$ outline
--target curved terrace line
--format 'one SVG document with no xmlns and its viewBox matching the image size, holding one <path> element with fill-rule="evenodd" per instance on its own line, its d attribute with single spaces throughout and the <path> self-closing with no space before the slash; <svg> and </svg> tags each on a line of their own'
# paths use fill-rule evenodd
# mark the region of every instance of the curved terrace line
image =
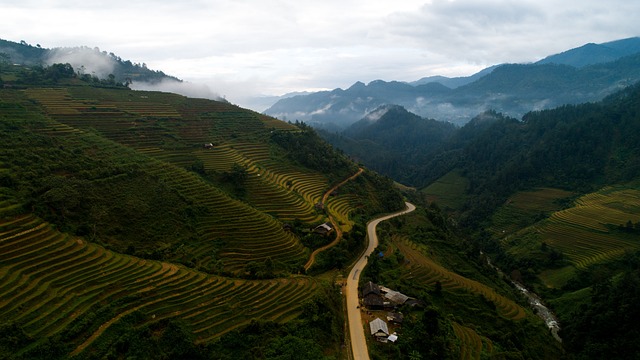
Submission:
<svg viewBox="0 0 640 360">
<path fill-rule="evenodd" d="M 317 254 L 330 248 L 338 244 L 342 237 L 342 231 L 339 226 L 338 221 L 329 213 L 328 215 L 331 223 L 336 232 L 336 238 L 330 243 L 313 251 L 304 267 L 306 272 L 315 262 L 315 258 Z M 364 172 L 364 168 L 359 168 L 358 172 L 346 179 L 327 191 L 323 196 L 322 200 L 322 204 L 326 204 L 327 200 L 331 193 L 332 193 L 345 184 L 349 181 L 353 180 L 359 176 Z M 327 207 L 328 212 L 330 211 Z"/>
</svg>

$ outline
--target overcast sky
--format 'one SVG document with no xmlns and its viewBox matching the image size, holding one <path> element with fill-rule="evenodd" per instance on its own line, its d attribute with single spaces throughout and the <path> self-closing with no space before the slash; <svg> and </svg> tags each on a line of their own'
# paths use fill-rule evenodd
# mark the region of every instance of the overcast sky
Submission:
<svg viewBox="0 0 640 360">
<path fill-rule="evenodd" d="M 194 83 L 204 83 L 233 102 L 246 105 L 244 97 L 258 94 L 279 95 L 294 91 L 346 88 L 356 81 L 370 82 L 377 79 L 411 81 L 430 75 L 467 76 L 491 65 L 507 62 L 530 62 L 590 42 L 598 43 L 640 35 L 640 1 L 632 0 L 395 0 L 99 0 L 0 0 L 0 38 L 40 45 L 45 48 L 76 46 L 98 47 L 133 62 L 146 63 L 149 67 Z"/>
</svg>

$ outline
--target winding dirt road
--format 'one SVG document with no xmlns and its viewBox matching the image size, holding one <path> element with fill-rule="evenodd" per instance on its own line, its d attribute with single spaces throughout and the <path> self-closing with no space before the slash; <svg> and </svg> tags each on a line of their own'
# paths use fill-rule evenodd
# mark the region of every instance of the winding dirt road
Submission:
<svg viewBox="0 0 640 360">
<path fill-rule="evenodd" d="M 376 228 L 379 223 L 394 217 L 406 214 L 415 210 L 416 208 L 413 204 L 406 202 L 406 209 L 402 211 L 387 215 L 370 221 L 367 226 L 367 236 L 369 240 L 368 247 L 352 268 L 347 279 L 346 288 L 346 302 L 353 359 L 357 360 L 364 359 L 369 359 L 369 355 L 359 306 L 358 295 L 358 284 L 361 273 L 367 263 L 367 258 L 378 245 L 378 240 L 376 232 Z"/>
<path fill-rule="evenodd" d="M 315 260 L 315 256 L 319 253 L 328 249 L 338 244 L 342 237 L 342 231 L 339 226 L 338 222 L 334 219 L 332 215 L 328 213 L 329 220 L 331 223 L 336 233 L 335 239 L 330 243 L 313 251 L 304 267 L 305 271 L 309 270 L 310 267 L 314 264 Z M 349 181 L 353 180 L 364 172 L 364 168 L 359 168 L 358 172 L 343 181 L 327 191 L 323 196 L 322 200 L 322 204 L 326 204 L 329 196 L 332 193 Z M 327 212 L 329 211 L 327 208 Z"/>
</svg>

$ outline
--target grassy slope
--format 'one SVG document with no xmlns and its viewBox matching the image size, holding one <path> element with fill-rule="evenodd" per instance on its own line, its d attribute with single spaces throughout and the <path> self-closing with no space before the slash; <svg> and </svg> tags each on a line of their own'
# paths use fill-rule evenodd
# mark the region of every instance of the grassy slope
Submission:
<svg viewBox="0 0 640 360">
<path fill-rule="evenodd" d="M 378 270 L 377 280 L 384 285 L 425 301 L 427 305 L 435 307 L 445 315 L 453 328 L 453 348 L 448 356 L 452 358 L 471 359 L 492 358 L 554 358 L 560 355 L 560 345 L 552 339 L 541 320 L 535 316 L 521 300 L 512 287 L 498 278 L 493 270 L 479 264 L 468 250 L 469 244 L 464 243 L 448 230 L 441 213 L 433 209 L 419 209 L 415 213 L 384 226 L 378 231 L 382 241 L 380 249 L 384 249 L 384 258 L 373 260 Z M 405 317 L 420 319 L 420 311 L 406 308 Z M 400 330 L 400 338 L 409 335 Z M 370 271 L 364 276 L 372 276 Z M 390 235 L 399 232 L 403 235 Z"/>
<path fill-rule="evenodd" d="M 0 189 L 1 246 L 7 247 L 0 272 L 2 318 L 15 323 L 37 341 L 59 334 L 67 352 L 98 337 L 121 319 L 134 316 L 138 325 L 165 319 L 182 319 L 201 341 L 207 342 L 253 319 L 288 321 L 300 312 L 300 305 L 315 293 L 314 279 L 286 276 L 305 262 L 308 252 L 293 233 L 282 230 L 284 221 L 300 220 L 303 227 L 324 220 L 325 214 L 312 207 L 335 180 L 332 176 L 300 165 L 269 139 L 274 132 L 300 132 L 297 127 L 224 103 L 183 97 L 170 94 L 79 86 L 75 85 L 0 90 Z M 348 215 L 355 209 L 374 211 L 386 207 L 376 195 L 383 184 L 370 177 L 361 179 L 363 191 L 342 192 L 328 204 L 346 225 L 352 222 Z M 277 280 L 249 281 L 209 275 L 202 272 L 257 277 L 285 276 Z M 244 173 L 240 183 L 232 180 L 234 164 L 240 165 Z M 203 149 L 203 143 L 215 143 L 214 149 Z"/>
</svg>

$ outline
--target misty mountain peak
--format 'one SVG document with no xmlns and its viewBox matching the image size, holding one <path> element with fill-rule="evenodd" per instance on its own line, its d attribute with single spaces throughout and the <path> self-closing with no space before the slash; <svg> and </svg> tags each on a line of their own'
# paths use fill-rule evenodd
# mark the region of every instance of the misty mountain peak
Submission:
<svg viewBox="0 0 640 360">
<path fill-rule="evenodd" d="M 352 85 L 352 86 L 347 89 L 349 91 L 353 90 L 357 90 L 366 88 L 366 86 L 363 82 L 359 81 L 358 81 Z"/>
</svg>

